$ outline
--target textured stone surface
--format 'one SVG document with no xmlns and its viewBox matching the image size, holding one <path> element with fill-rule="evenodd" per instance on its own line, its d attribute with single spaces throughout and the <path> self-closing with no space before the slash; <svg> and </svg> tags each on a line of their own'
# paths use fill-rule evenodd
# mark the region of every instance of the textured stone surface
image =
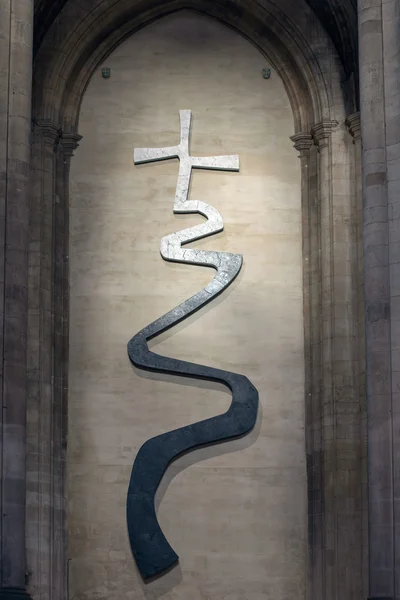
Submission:
<svg viewBox="0 0 400 600">
<path fill-rule="evenodd" d="M 32 229 L 43 228 L 43 269 L 37 262 L 38 236 L 33 244 L 32 276 L 33 308 L 30 347 L 37 349 L 41 330 L 45 336 L 47 348 L 54 347 L 55 377 L 48 383 L 46 350 L 42 361 L 31 352 L 34 371 L 30 419 L 32 488 L 37 485 L 38 493 L 30 498 L 33 503 L 32 528 L 28 530 L 28 575 L 35 593 L 59 599 L 67 594 L 67 556 L 65 525 L 65 465 L 68 353 L 68 234 L 69 198 L 68 171 L 71 148 L 78 138 L 77 130 L 82 97 L 93 72 L 118 44 L 147 23 L 180 8 L 193 8 L 222 21 L 248 38 L 267 56 L 282 78 L 291 103 L 296 131 L 309 136 L 313 124 L 333 120 L 339 123 L 328 141 L 329 160 L 320 161 L 315 144 L 301 160 L 302 176 L 303 250 L 310 249 L 303 259 L 306 360 L 306 412 L 309 524 L 308 595 L 313 599 L 342 597 L 357 598 L 367 596 L 361 564 L 366 561 L 361 530 L 365 523 L 365 503 L 361 491 L 365 485 L 362 398 L 362 361 L 358 359 L 363 332 L 359 333 L 360 315 L 360 279 L 357 266 L 361 263 L 357 245 L 360 230 L 355 203 L 356 145 L 350 148 L 351 140 L 344 120 L 357 109 L 352 66 L 341 63 L 329 36 L 304 0 L 255 1 L 169 0 L 165 2 L 130 0 L 91 2 L 70 0 L 42 38 L 55 13 L 50 11 L 38 36 L 43 42 L 36 55 L 34 86 L 34 120 L 54 121 L 63 128 L 62 141 L 55 153 L 55 160 L 46 159 L 45 177 L 49 184 L 35 177 L 40 202 L 33 203 Z M 323 0 L 312 4 L 331 33 L 333 23 L 341 37 L 339 54 L 344 56 L 349 32 L 352 46 L 357 38 L 350 20 L 342 17 L 355 5 L 344 0 Z M 43 373 L 44 402 L 53 398 L 53 427 L 40 427 L 40 379 Z M 322 284 L 331 290 L 331 300 L 321 295 L 323 272 L 320 258 L 321 242 L 325 244 L 325 257 L 330 256 L 329 272 L 333 280 Z M 52 552 L 42 552 L 37 523 L 48 523 Z M 328 217 L 320 221 L 321 181 L 329 188 L 325 213 Z M 39 292 L 39 276 L 51 291 L 54 310 L 49 310 L 48 294 Z M 193 597 L 195 585 L 183 583 L 181 591 Z M 50 211 L 46 195 L 54 188 L 54 211 Z M 49 496 L 46 491 L 47 472 L 53 477 Z M 237 71 L 234 65 L 225 75 L 231 77 Z M 172 136 L 160 145 L 177 143 Z M 54 245 L 48 243 L 52 223 Z M 329 326 L 332 332 L 332 341 L 325 337 Z M 146 593 L 152 595 L 161 593 L 156 587 Z M 328 169 L 328 173 L 319 173 L 321 163 Z M 366 181 L 382 178 L 371 173 Z M 165 306 L 161 301 L 153 319 Z M 153 71 L 154 59 L 148 69 L 149 79 Z M 176 223 L 171 222 L 168 231 L 176 230 Z M 39 149 L 38 162 L 43 160 L 43 150 Z M 55 511 L 49 521 L 49 504 Z M 54 277 L 50 277 L 49 265 L 53 265 Z M 218 599 L 224 591 L 216 586 Z M 49 471 L 49 448 L 53 449 Z M 241 593 L 251 596 L 252 588 Z M 221 154 L 222 145 L 212 153 Z M 321 360 L 323 352 L 329 363 Z M 263 60 L 260 72 L 267 66 Z M 329 380 L 333 387 L 325 389 Z"/>
<path fill-rule="evenodd" d="M 28 318 L 28 353 L 27 468 L 27 515 L 28 519 L 27 538 L 28 577 L 30 590 L 34 596 L 43 595 L 48 590 L 39 577 L 44 565 L 48 565 L 57 555 L 57 550 L 52 541 L 52 536 L 57 532 L 60 508 L 58 477 L 63 472 L 60 468 L 60 451 L 57 438 L 54 434 L 59 424 L 58 375 L 63 357 L 57 351 L 54 336 L 58 325 L 57 312 L 53 305 L 53 283 L 55 278 L 54 267 L 59 264 L 58 242 L 54 240 L 53 219 L 57 219 L 54 186 L 55 150 L 58 146 L 61 131 L 57 124 L 47 119 L 34 124 L 32 135 L 31 186 L 31 220 L 29 232 L 29 272 L 30 306 Z M 53 586 L 57 590 L 57 577 L 53 577 Z M 60 299 L 56 305 L 62 305 Z M 52 252 L 57 249 L 54 256 Z"/>
<path fill-rule="evenodd" d="M 399 527 L 399 458 L 400 454 L 398 417 L 399 411 L 398 374 L 400 370 L 399 339 L 399 326 L 400 311 L 399 294 L 400 266 L 398 222 L 400 163 L 400 100 L 398 88 L 400 64 L 400 6 L 398 0 L 392 1 L 372 0 L 368 2 L 358 0 L 359 18 L 361 117 L 363 176 L 365 280 L 366 354 L 366 380 L 368 415 L 369 568 L 370 596 L 397 598 L 400 592 Z"/>
<path fill-rule="evenodd" d="M 26 485 L 25 459 L 26 453 L 26 378 L 28 290 L 29 167 L 30 149 L 33 12 L 33 0 L 22 0 L 16 3 L 9 0 L 0 0 L 0 235 L 0 293 L 2 298 L 0 312 L 0 379 L 1 411 L 0 444 L 1 448 L 0 469 L 1 476 L 0 525 L 0 587 L 8 589 L 6 594 L 12 594 L 11 588 L 17 588 L 16 597 L 21 594 L 25 584 L 25 519 Z"/>
</svg>

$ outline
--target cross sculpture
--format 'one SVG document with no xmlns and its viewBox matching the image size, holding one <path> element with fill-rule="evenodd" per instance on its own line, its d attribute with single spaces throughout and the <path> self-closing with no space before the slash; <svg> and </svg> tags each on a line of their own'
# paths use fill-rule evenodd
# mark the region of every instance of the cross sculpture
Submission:
<svg viewBox="0 0 400 600">
<path fill-rule="evenodd" d="M 214 207 L 201 201 L 188 199 L 192 168 L 235 171 L 239 171 L 239 160 L 237 155 L 213 157 L 192 157 L 189 153 L 189 139 L 191 119 L 191 111 L 183 109 L 180 113 L 180 145 L 163 148 L 142 148 L 134 150 L 134 163 L 138 164 L 179 157 L 180 164 L 173 213 L 199 213 L 208 218 L 206 222 L 168 235 L 161 240 L 160 253 L 165 260 L 213 267 L 217 271 L 212 281 L 202 290 L 144 328 L 128 342 L 128 354 L 131 361 L 138 368 L 187 377 L 221 382 L 232 391 L 232 402 L 226 413 L 157 436 L 145 442 L 139 450 L 133 465 L 127 498 L 127 522 L 131 548 L 141 575 L 145 580 L 163 573 L 178 561 L 178 556 L 167 541 L 158 523 L 154 502 L 156 490 L 169 464 L 179 456 L 201 446 L 219 443 L 248 433 L 255 425 L 258 408 L 258 393 L 247 377 L 231 372 L 159 355 L 149 350 L 147 342 L 186 318 L 209 302 L 230 285 L 240 271 L 242 264 L 242 256 L 238 254 L 183 248 L 186 244 L 224 230 L 222 217 Z"/>
</svg>

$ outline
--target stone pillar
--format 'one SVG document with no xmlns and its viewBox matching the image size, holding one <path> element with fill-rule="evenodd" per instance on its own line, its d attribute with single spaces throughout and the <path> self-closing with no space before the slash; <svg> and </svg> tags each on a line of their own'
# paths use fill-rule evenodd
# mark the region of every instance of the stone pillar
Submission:
<svg viewBox="0 0 400 600">
<path fill-rule="evenodd" d="M 400 251 L 400 99 L 399 90 L 400 48 L 400 13 L 399 0 L 358 0 L 359 24 L 359 46 L 364 222 L 365 302 L 366 344 L 366 371 L 368 442 L 369 549 L 369 595 L 371 599 L 385 598 L 394 599 L 400 597 L 400 468 Z"/>
<path fill-rule="evenodd" d="M 21 598 L 25 596 L 26 563 L 25 556 L 26 445 L 26 386 L 28 282 L 29 165 L 30 161 L 31 107 L 33 0 L 0 0 L 0 217 L 0 324 L 2 340 L 0 362 L 2 413 L 1 438 L 1 494 L 0 598 Z"/>
<path fill-rule="evenodd" d="M 57 508 L 54 512 L 55 517 L 54 521 L 53 592 L 56 600 L 67 600 L 68 559 L 67 498 L 67 432 L 68 420 L 68 375 L 69 353 L 69 192 L 70 164 L 74 151 L 78 146 L 81 136 L 75 133 L 63 133 L 58 147 L 56 167 L 55 246 L 54 281 L 54 406 L 53 416 L 54 424 L 53 446 L 55 454 L 53 487 L 54 491 L 54 503 Z"/>
<path fill-rule="evenodd" d="M 364 295 L 364 255 L 362 181 L 362 153 L 360 113 L 358 112 L 349 116 L 346 121 L 349 132 L 353 138 L 354 148 L 354 163 L 353 176 L 354 186 L 353 190 L 354 202 L 354 228 L 356 232 L 357 242 L 356 261 L 355 265 L 357 272 L 356 278 L 357 284 L 357 292 L 355 296 L 356 307 L 354 311 L 357 316 L 355 323 L 354 335 L 358 345 L 358 366 L 356 376 L 356 383 L 359 394 L 360 402 L 360 447 L 361 471 L 362 549 L 363 589 L 367 596 L 368 584 L 368 491 L 367 468 L 367 422 L 366 399 L 365 366 L 365 318 Z"/>
<path fill-rule="evenodd" d="M 27 558 L 28 588 L 33 598 L 65 599 L 67 592 L 67 530 L 66 471 L 68 368 L 68 194 L 70 158 L 81 137 L 75 133 L 63 134 L 58 124 L 48 120 L 41 120 L 34 123 L 32 150 L 32 189 L 30 223 L 29 266 L 28 380 L 28 397 L 29 401 L 27 429 L 28 449 L 27 472 Z"/>
<path fill-rule="evenodd" d="M 319 291 L 315 283 L 319 281 L 319 247 L 318 224 L 318 206 L 312 184 L 316 178 L 315 165 L 315 153 L 310 153 L 314 143 L 311 133 L 299 133 L 291 137 L 301 162 L 302 210 L 303 294 L 304 342 L 305 368 L 305 416 L 308 495 L 308 573 L 307 596 L 310 600 L 318 595 L 321 569 L 317 567 L 322 565 L 317 551 L 320 546 L 319 537 L 322 530 L 320 501 L 321 493 L 321 482 L 319 476 L 318 459 L 320 455 L 320 448 L 318 442 L 320 436 L 318 411 L 319 399 L 319 379 L 315 386 L 315 375 L 318 371 L 320 363 L 319 358 L 319 342 L 318 319 L 314 309 L 319 304 Z"/>
<path fill-rule="evenodd" d="M 313 127 L 312 134 L 317 147 L 316 166 L 317 181 L 310 184 L 315 200 L 311 205 L 315 232 L 311 236 L 317 244 L 314 251 L 312 282 L 317 299 L 311 321 L 313 344 L 312 427 L 315 434 L 312 461 L 312 476 L 307 477 L 312 484 L 313 565 L 311 600 L 344 598 L 351 600 L 359 600 L 362 593 L 362 545 L 360 409 L 358 378 L 359 347 L 356 340 L 358 284 L 357 259 L 357 232 L 354 227 L 355 215 L 355 204 L 352 200 L 352 177 L 353 149 L 350 137 L 344 123 L 326 120 Z"/>
<path fill-rule="evenodd" d="M 362 596 L 363 583 L 362 548 L 362 440 L 360 420 L 361 392 L 359 377 L 360 347 L 358 341 L 359 269 L 357 259 L 358 230 L 356 226 L 358 205 L 355 196 L 354 152 L 352 142 L 344 123 L 326 120 L 313 127 L 311 134 L 301 133 L 292 137 L 302 162 L 303 246 L 305 361 L 305 396 L 308 497 L 308 582 L 307 597 L 311 600 L 345 598 L 349 600 L 359 600 Z"/>
<path fill-rule="evenodd" d="M 318 169 L 318 147 L 314 145 L 310 148 L 308 169 L 309 179 L 309 214 L 310 256 L 310 345 L 310 370 L 311 380 L 310 390 L 306 392 L 312 395 L 305 404 L 309 407 L 311 426 L 311 439 L 312 447 L 307 450 L 308 507 L 309 551 L 309 577 L 307 595 L 308 600 L 316 600 L 324 596 L 323 558 L 324 530 L 323 500 L 324 494 L 323 465 L 323 434 L 321 412 L 321 388 L 322 372 L 321 349 L 322 322 L 321 315 L 321 275 L 320 252 L 320 203 Z M 307 428 L 310 423 L 306 422 Z"/>
<path fill-rule="evenodd" d="M 307 410 L 311 395 L 311 378 L 312 378 L 310 357 L 311 347 L 311 325 L 310 321 L 311 317 L 310 304 L 311 256 L 310 215 L 310 197 L 309 190 L 310 186 L 309 175 L 309 170 L 310 150 L 313 144 L 313 140 L 311 134 L 307 133 L 300 133 L 291 137 L 295 148 L 299 152 L 299 156 L 301 163 L 301 191 L 302 213 L 302 229 L 303 233 L 302 240 L 303 272 L 303 292 L 305 351 L 305 386 L 306 420 L 310 414 L 311 410 Z M 306 445 L 311 448 L 311 441 L 307 438 Z M 306 432 L 309 434 L 309 427 Z"/>
<path fill-rule="evenodd" d="M 55 184 L 55 151 L 60 135 L 60 127 L 51 121 L 43 120 L 34 124 L 32 137 L 30 234 L 29 243 L 29 307 L 28 330 L 28 400 L 27 425 L 27 567 L 29 590 L 33 597 L 50 598 L 49 587 L 51 580 L 48 571 L 54 550 L 52 541 L 54 521 L 53 486 L 55 449 L 53 443 L 54 412 L 53 383 L 54 372 L 53 349 L 53 263 Z"/>
<path fill-rule="evenodd" d="M 334 484 L 335 459 L 334 412 L 333 400 L 331 396 L 333 385 L 333 322 L 332 315 L 333 287 L 332 258 L 333 245 L 332 240 L 332 198 L 331 181 L 332 177 L 330 159 L 330 139 L 332 130 L 336 123 L 328 121 L 318 124 L 313 128 L 312 133 L 318 149 L 318 178 L 320 269 L 320 290 L 322 301 L 322 312 L 320 326 L 320 376 L 320 408 L 319 413 L 322 443 L 321 452 L 321 459 L 322 495 L 321 499 L 322 527 L 319 552 L 322 552 L 323 596 L 330 599 L 335 597 L 336 591 L 336 561 L 327 560 L 328 555 L 336 555 L 336 528 L 335 517 L 336 513 Z"/>
</svg>

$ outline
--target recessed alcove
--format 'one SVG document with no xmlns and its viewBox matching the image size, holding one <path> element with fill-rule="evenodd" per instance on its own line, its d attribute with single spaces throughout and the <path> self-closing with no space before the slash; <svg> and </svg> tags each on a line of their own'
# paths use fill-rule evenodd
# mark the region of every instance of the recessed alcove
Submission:
<svg viewBox="0 0 400 600">
<path fill-rule="evenodd" d="M 294 134 L 294 116 L 282 81 L 275 70 L 267 81 L 261 73 L 270 62 L 248 41 L 216 20 L 184 10 L 147 25 L 122 43 L 95 72 L 83 97 L 78 128 L 83 138 L 71 164 L 70 197 L 70 319 L 68 497 L 70 597 L 84 599 L 154 598 L 231 600 L 303 597 L 306 577 L 306 491 L 304 413 L 304 358 L 300 163 L 289 137 Z M 162 483 L 158 499 L 160 524 L 180 558 L 180 565 L 162 578 L 145 586 L 137 573 L 128 542 L 125 511 L 126 494 L 132 462 L 140 445 L 152 436 L 225 411 L 231 399 L 225 390 L 215 385 L 196 385 L 133 370 L 126 352 L 127 341 L 138 330 L 209 283 L 213 270 L 164 262 L 159 253 L 161 237 L 202 220 L 196 216 L 175 216 L 172 211 L 178 164 L 176 160 L 134 167 L 133 148 L 141 146 L 166 146 L 178 143 L 180 109 L 192 109 L 191 154 L 196 155 L 239 154 L 240 173 L 194 172 L 190 197 L 214 205 L 224 218 L 225 232 L 196 243 L 198 247 L 243 254 L 244 266 L 237 280 L 220 298 L 158 342 L 156 352 L 245 374 L 260 391 L 260 415 L 255 429 L 248 437 L 187 455 L 173 464 Z M 101 67 L 111 68 L 111 78 L 101 78 Z"/>
</svg>

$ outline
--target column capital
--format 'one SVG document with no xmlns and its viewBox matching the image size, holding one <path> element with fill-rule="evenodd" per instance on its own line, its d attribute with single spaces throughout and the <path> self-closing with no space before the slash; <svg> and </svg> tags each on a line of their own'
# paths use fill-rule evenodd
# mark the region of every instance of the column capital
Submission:
<svg viewBox="0 0 400 600">
<path fill-rule="evenodd" d="M 325 147 L 328 145 L 332 131 L 338 124 L 338 122 L 334 120 L 323 120 L 312 127 L 311 134 L 316 144 L 320 149 Z"/>
<path fill-rule="evenodd" d="M 61 136 L 61 142 L 63 149 L 65 157 L 72 157 L 74 152 L 79 145 L 79 143 L 82 138 L 79 134 L 72 132 L 65 133 L 64 131 Z"/>
<path fill-rule="evenodd" d="M 306 155 L 310 150 L 314 142 L 312 135 L 309 133 L 304 132 L 300 132 L 290 137 L 294 144 L 294 148 L 299 152 L 300 158 Z"/>
<path fill-rule="evenodd" d="M 354 139 L 354 143 L 359 140 L 360 140 L 361 136 L 361 135 L 360 112 L 356 112 L 347 117 L 346 121 L 346 125 L 350 134 L 351 134 Z"/>
<path fill-rule="evenodd" d="M 34 121 L 33 125 L 34 127 L 34 133 L 40 135 L 43 139 L 45 144 L 53 147 L 54 149 L 60 137 L 61 133 L 61 127 L 55 122 L 49 119 L 39 119 Z"/>
</svg>

